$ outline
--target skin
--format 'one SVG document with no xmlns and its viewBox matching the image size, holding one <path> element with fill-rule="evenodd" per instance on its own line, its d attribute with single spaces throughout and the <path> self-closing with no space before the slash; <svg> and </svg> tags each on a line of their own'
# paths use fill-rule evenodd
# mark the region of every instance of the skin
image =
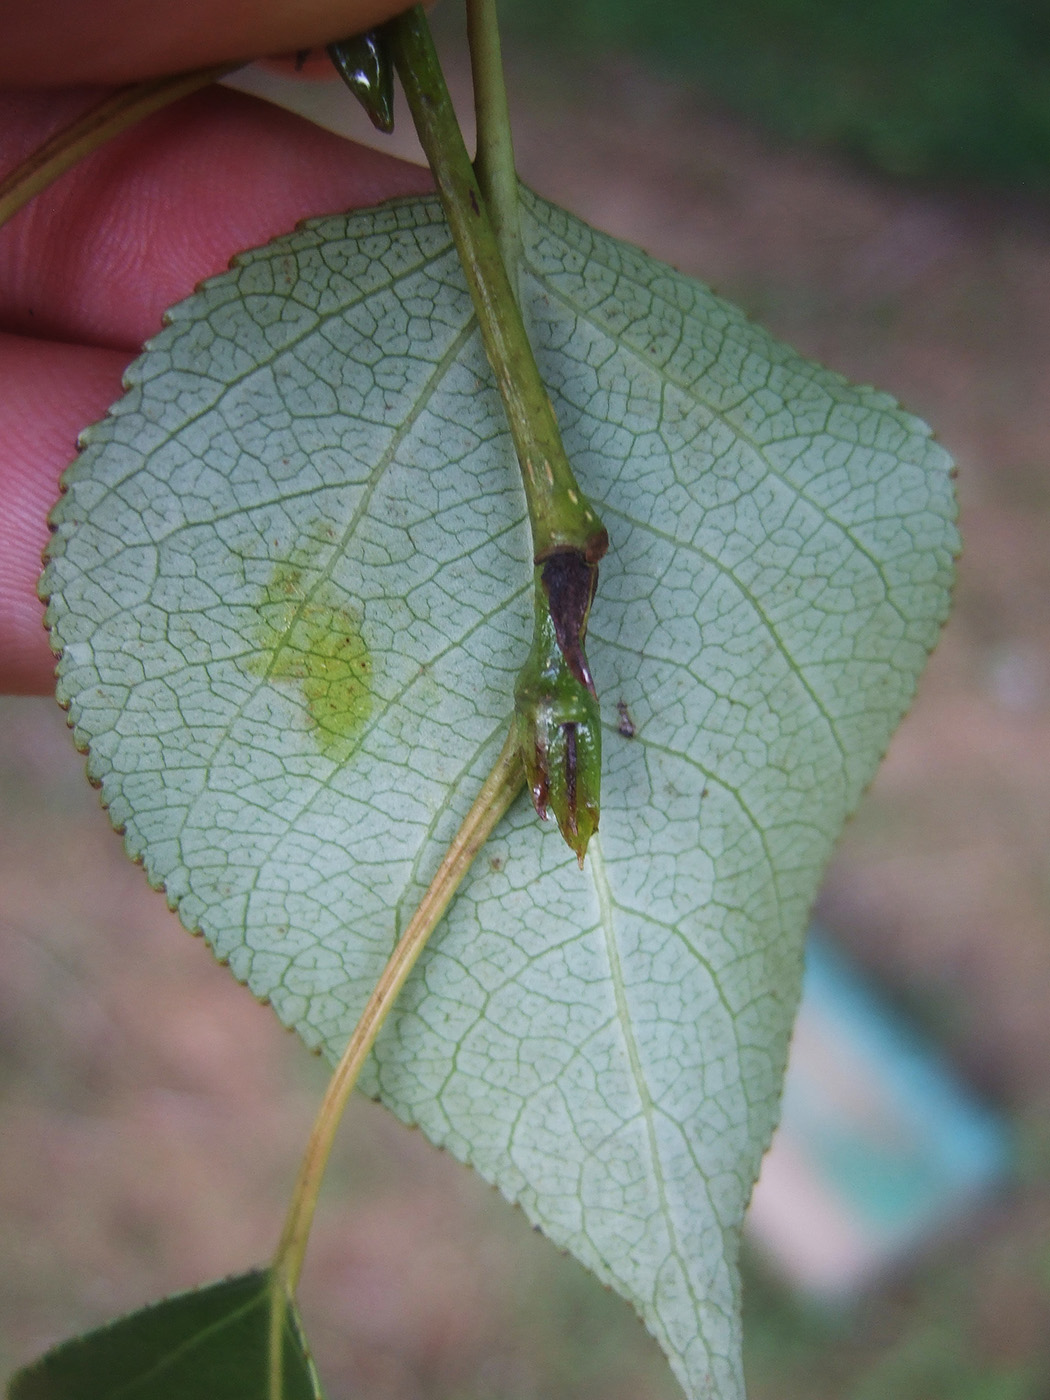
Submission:
<svg viewBox="0 0 1050 1400">
<path fill-rule="evenodd" d="M 213 87 L 159 113 L 85 159 L 0 229 L 0 661 L 0 692 L 42 695 L 53 690 L 54 664 L 35 591 L 50 509 L 59 492 L 58 477 L 75 453 L 76 435 L 120 396 L 122 371 L 159 325 L 165 308 L 187 296 L 202 279 L 224 270 L 233 254 L 289 230 L 301 219 L 429 188 L 428 173 L 340 139 L 251 98 Z M 357 31 L 404 8 L 402 0 L 183 0 L 179 6 L 157 6 L 141 0 L 17 0 L 0 0 L 4 37 L 0 62 L 0 170 L 6 171 L 99 97 L 99 88 L 69 88 L 68 83 L 127 81 L 240 56 L 293 50 Z M 67 39 L 60 54 L 53 53 L 55 33 Z"/>
</svg>

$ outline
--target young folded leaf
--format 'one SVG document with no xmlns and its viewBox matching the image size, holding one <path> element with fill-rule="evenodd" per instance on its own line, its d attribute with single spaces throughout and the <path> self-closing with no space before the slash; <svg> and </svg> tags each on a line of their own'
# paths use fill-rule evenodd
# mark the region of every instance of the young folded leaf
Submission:
<svg viewBox="0 0 1050 1400">
<path fill-rule="evenodd" d="M 551 808 L 564 839 L 577 856 L 581 869 L 588 843 L 598 826 L 601 770 L 601 735 L 599 706 L 582 647 L 591 597 L 576 618 L 574 650 L 563 647 L 554 618 L 549 580 L 552 561 L 535 571 L 535 622 L 533 646 L 515 687 L 515 723 L 528 786 L 538 815 L 545 820 Z"/>
</svg>

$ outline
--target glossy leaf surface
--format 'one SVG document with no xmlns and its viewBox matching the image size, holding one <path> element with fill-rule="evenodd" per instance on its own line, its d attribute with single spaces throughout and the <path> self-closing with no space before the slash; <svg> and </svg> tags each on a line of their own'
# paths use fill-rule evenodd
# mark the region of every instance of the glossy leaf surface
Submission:
<svg viewBox="0 0 1050 1400">
<path fill-rule="evenodd" d="M 804 362 L 702 287 L 524 193 L 524 305 L 574 468 L 613 538 L 590 619 L 588 649 L 605 725 L 602 818 L 583 869 L 522 799 L 475 865 L 377 1044 L 368 1090 L 495 1183 L 556 1241 L 636 1304 L 691 1397 L 741 1395 L 736 1254 L 741 1217 L 773 1125 L 799 983 L 803 926 L 827 855 L 902 715 L 947 608 L 956 540 L 948 460 L 924 427 L 885 397 Z M 454 252 L 436 201 L 414 200 L 312 224 L 260 251 L 183 303 L 129 374 L 130 390 L 69 472 L 44 587 L 60 663 L 59 693 L 129 851 L 221 958 L 311 1044 L 338 1054 L 386 957 L 502 743 L 531 630 L 532 570 L 516 465 Z"/>
</svg>

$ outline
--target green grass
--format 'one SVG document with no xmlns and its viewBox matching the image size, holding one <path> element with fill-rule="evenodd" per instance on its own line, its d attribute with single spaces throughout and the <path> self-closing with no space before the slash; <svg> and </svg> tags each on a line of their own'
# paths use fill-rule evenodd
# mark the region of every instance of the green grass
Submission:
<svg viewBox="0 0 1050 1400">
<path fill-rule="evenodd" d="M 537 0 L 501 0 L 508 32 L 579 49 L 629 51 L 696 85 L 735 110 L 758 119 L 790 139 L 836 148 L 897 176 L 983 181 L 1002 186 L 1050 189 L 1050 9 L 1021 0 L 747 0 L 730 5 L 714 0 Z"/>
</svg>

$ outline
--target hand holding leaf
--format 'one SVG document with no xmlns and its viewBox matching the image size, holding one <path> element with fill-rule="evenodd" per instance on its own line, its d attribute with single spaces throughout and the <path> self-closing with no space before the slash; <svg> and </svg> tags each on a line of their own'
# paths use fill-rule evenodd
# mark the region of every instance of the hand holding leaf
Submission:
<svg viewBox="0 0 1050 1400">
<path fill-rule="evenodd" d="M 802 930 L 823 862 L 908 700 L 946 608 L 955 540 L 947 460 L 924 428 L 886 398 L 805 363 L 707 291 L 521 191 L 517 291 L 578 480 L 550 494 L 578 512 L 565 539 L 528 496 L 545 459 L 520 442 L 490 370 L 469 284 L 437 201 L 422 198 L 318 222 L 247 256 L 180 307 L 129 373 L 130 394 L 93 430 L 68 477 L 46 581 L 63 698 L 115 824 L 187 922 L 309 1042 L 338 1057 L 398 934 L 422 896 L 507 733 L 515 675 L 534 640 L 516 695 L 530 785 L 589 856 L 583 873 L 567 862 L 559 837 L 512 808 L 497 831 L 507 858 L 468 874 L 438 940 L 425 950 L 365 1069 L 367 1088 L 493 1181 L 551 1236 L 636 1304 L 692 1397 L 740 1395 L 737 1245 L 744 1206 L 773 1122 L 798 985 Z M 341 638 L 367 655 L 368 707 L 343 705 Z M 602 838 L 594 837 L 591 786 L 600 719 L 595 693 L 607 697 Z M 592 617 L 593 574 L 605 537 L 590 501 L 599 503 L 616 541 Z M 584 573 L 556 580 L 561 555 L 577 556 Z"/>
</svg>

